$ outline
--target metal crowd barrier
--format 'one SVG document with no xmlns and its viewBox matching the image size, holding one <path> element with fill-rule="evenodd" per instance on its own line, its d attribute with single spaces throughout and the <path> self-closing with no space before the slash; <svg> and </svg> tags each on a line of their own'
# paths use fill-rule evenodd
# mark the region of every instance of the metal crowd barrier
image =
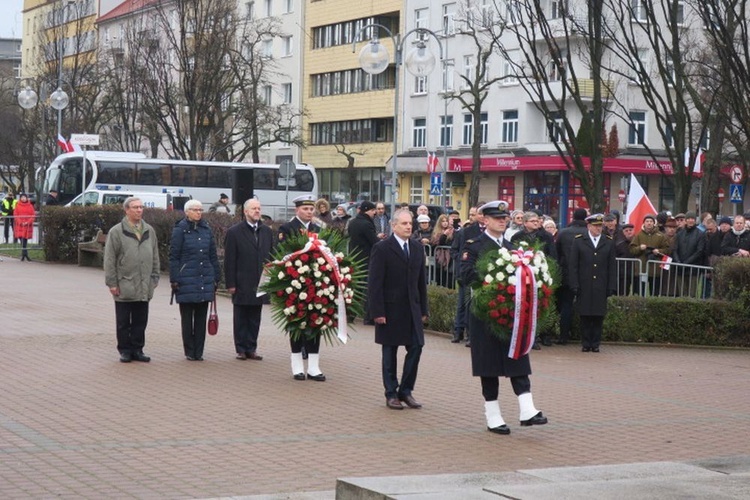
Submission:
<svg viewBox="0 0 750 500">
<path fill-rule="evenodd" d="M 454 271 L 454 262 L 450 254 L 451 246 L 439 246 L 425 245 L 425 256 L 427 283 L 448 288 L 455 288 L 456 282 L 456 277 Z"/>
<path fill-rule="evenodd" d="M 648 261 L 646 267 L 645 278 L 647 282 L 650 296 L 682 297 L 695 298 L 710 298 L 712 293 L 710 282 L 712 267 L 686 264 L 671 262 L 667 264 L 657 261 Z"/>
</svg>

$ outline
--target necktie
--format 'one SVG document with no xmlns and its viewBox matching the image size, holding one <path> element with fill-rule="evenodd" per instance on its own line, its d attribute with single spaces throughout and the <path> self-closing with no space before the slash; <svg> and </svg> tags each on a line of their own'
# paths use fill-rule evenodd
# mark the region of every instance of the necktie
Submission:
<svg viewBox="0 0 750 500">
<path fill-rule="evenodd" d="M 496 241 L 498 245 L 498 246 L 502 247 L 503 245 L 503 238 L 501 237 L 496 240 Z"/>
<path fill-rule="evenodd" d="M 409 252 L 408 243 L 406 242 L 404 242 L 403 249 L 405 254 L 408 260 L 409 256 Z"/>
<path fill-rule="evenodd" d="M 251 225 L 251 226 L 253 233 L 254 238 L 256 243 L 258 242 L 258 229 L 257 225 Z"/>
</svg>

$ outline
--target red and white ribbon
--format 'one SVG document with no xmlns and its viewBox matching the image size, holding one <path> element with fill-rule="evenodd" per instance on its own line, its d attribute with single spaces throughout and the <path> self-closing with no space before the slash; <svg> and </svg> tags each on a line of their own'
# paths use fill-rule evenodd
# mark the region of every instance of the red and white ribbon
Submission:
<svg viewBox="0 0 750 500">
<path fill-rule="evenodd" d="M 512 334 L 508 356 L 513 359 L 517 359 L 529 353 L 533 345 L 536 331 L 538 305 L 537 282 L 530 264 L 534 257 L 534 251 L 520 249 L 510 252 L 519 258 L 516 262 L 515 311 Z"/>
<path fill-rule="evenodd" d="M 343 276 L 340 270 L 337 259 L 332 251 L 324 240 L 319 239 L 317 233 L 308 233 L 308 241 L 303 248 L 290 254 L 285 255 L 282 259 L 271 262 L 266 265 L 266 270 L 274 266 L 282 266 L 287 262 L 292 260 L 301 255 L 315 250 L 319 251 L 332 270 L 338 291 L 337 296 L 338 321 L 337 336 L 342 343 L 346 343 L 348 338 L 346 307 L 343 292 L 347 286 L 343 282 Z"/>
</svg>

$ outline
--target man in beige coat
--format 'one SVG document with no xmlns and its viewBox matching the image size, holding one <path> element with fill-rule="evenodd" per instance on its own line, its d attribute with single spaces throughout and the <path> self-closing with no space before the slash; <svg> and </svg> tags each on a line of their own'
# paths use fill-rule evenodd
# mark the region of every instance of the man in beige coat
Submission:
<svg viewBox="0 0 750 500">
<path fill-rule="evenodd" d="M 148 306 L 160 278 L 160 265 L 157 240 L 155 230 L 142 219 L 144 206 L 139 198 L 132 197 L 125 200 L 124 204 L 125 216 L 121 222 L 110 229 L 105 247 L 104 262 L 105 282 L 115 301 L 117 344 L 121 362 L 126 363 L 133 361 L 149 362 L 151 357 L 144 355 L 145 334 L 148 318 Z"/>
</svg>

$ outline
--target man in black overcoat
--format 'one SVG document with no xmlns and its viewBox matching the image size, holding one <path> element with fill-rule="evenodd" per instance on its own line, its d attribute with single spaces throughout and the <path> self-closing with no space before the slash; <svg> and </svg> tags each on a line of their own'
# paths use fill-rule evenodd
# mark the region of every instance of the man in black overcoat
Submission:
<svg viewBox="0 0 750 500">
<path fill-rule="evenodd" d="M 472 375 L 480 377 L 485 405 L 485 413 L 488 431 L 499 434 L 510 434 L 510 430 L 502 417 L 499 402 L 499 377 L 508 377 L 519 402 L 519 419 L 522 426 L 542 425 L 547 423 L 547 419 L 533 404 L 530 380 L 531 369 L 528 353 L 515 360 L 508 356 L 510 344 L 510 338 L 502 340 L 492 332 L 484 320 L 471 313 L 469 317 L 469 326 L 471 333 Z M 496 251 L 502 246 L 512 251 L 513 247 L 503 236 L 509 216 L 508 203 L 501 201 L 492 201 L 480 207 L 485 223 L 485 230 L 477 239 L 467 240 L 461 260 L 461 275 L 464 282 L 470 286 L 483 280 L 476 267 L 476 263 L 486 252 Z"/>
<path fill-rule="evenodd" d="M 376 205 L 369 201 L 363 201 L 358 208 L 359 212 L 356 217 L 350 220 L 348 228 L 349 244 L 350 251 L 357 252 L 358 256 L 362 259 L 364 269 L 368 269 L 371 251 L 374 244 L 380 241 L 373 219 L 376 212 Z M 364 309 L 364 324 L 370 325 L 374 325 L 369 312 L 369 304 L 366 299 Z M 365 277 L 364 284 L 366 288 L 367 282 L 367 277 Z"/>
<path fill-rule="evenodd" d="M 243 360 L 248 359 L 261 360 L 262 356 L 257 353 L 257 344 L 261 318 L 262 306 L 267 300 L 267 296 L 257 296 L 257 290 L 264 266 L 270 255 L 274 240 L 272 230 L 261 222 L 261 205 L 258 199 L 248 199 L 244 204 L 243 209 L 245 220 L 231 227 L 226 233 L 224 262 L 226 286 L 232 296 L 233 308 L 233 332 L 237 359 Z"/>
<path fill-rule="evenodd" d="M 611 236 L 602 234 L 603 214 L 595 214 L 586 218 L 588 233 L 576 236 L 571 249 L 568 262 L 569 270 L 569 285 L 577 299 L 578 309 L 580 316 L 583 352 L 599 352 L 604 318 L 607 310 L 607 298 L 616 293 L 617 284 L 616 279 L 617 266 L 615 245 Z"/>
<path fill-rule="evenodd" d="M 556 248 L 561 274 L 562 281 L 556 291 L 557 304 L 560 317 L 559 323 L 560 333 L 559 337 L 556 343 L 560 345 L 565 345 L 569 342 L 574 312 L 574 305 L 575 297 L 569 284 L 568 256 L 576 236 L 584 234 L 587 232 L 585 220 L 588 214 L 585 208 L 576 208 L 573 213 L 573 219 L 570 225 L 559 231 L 556 243 Z"/>
<path fill-rule="evenodd" d="M 416 410 L 422 406 L 412 395 L 417 376 L 419 362 L 424 342 L 423 324 L 427 321 L 428 309 L 426 286 L 425 254 L 423 245 L 410 237 L 412 232 L 412 215 L 408 209 L 398 209 L 392 217 L 392 235 L 374 245 L 370 258 L 368 294 L 370 313 L 375 323 L 375 342 L 382 345 L 382 375 L 387 408 L 398 410 L 403 409 L 403 404 Z M 406 350 L 401 381 L 397 378 L 397 351 L 399 346 L 405 346 Z"/>
<path fill-rule="evenodd" d="M 469 293 L 466 284 L 462 282 L 460 272 L 461 257 L 464 245 L 467 240 L 477 238 L 484 230 L 484 221 L 476 206 L 469 209 L 469 222 L 459 231 L 455 235 L 451 247 L 451 258 L 454 265 L 454 273 L 457 277 L 458 287 L 457 308 L 454 323 L 454 331 L 451 343 L 460 343 L 466 334 L 466 347 L 470 347 L 470 333 L 467 328 L 467 301 Z"/>
<path fill-rule="evenodd" d="M 292 374 L 294 379 L 302 381 L 306 379 L 323 382 L 327 379 L 320 369 L 319 362 L 320 334 L 312 338 L 303 336 L 295 340 L 290 337 Z M 321 227 L 312 221 L 315 213 L 315 198 L 311 195 L 303 195 L 294 199 L 295 207 L 295 218 L 279 227 L 278 239 L 279 243 L 294 234 L 320 233 Z M 305 375 L 304 362 L 306 356 L 308 361 L 307 375 Z"/>
</svg>

